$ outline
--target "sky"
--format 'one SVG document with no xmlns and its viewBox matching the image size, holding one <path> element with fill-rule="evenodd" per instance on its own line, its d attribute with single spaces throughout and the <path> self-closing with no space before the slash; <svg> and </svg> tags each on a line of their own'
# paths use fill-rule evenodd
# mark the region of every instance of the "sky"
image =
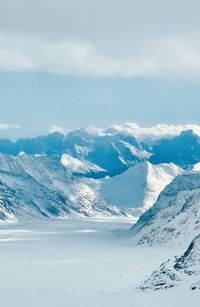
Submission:
<svg viewBox="0 0 200 307">
<path fill-rule="evenodd" d="M 103 0 L 99 1 L 95 0 L 0 0 L 0 136 L 16 138 L 22 136 L 30 136 L 47 133 L 56 130 L 64 131 L 78 127 L 93 126 L 107 126 L 128 121 L 136 122 L 144 126 L 152 125 L 158 123 L 191 123 L 200 124 L 199 116 L 200 112 L 200 21 L 199 17 L 200 1 L 170 0 L 166 1 L 154 0 Z"/>
</svg>

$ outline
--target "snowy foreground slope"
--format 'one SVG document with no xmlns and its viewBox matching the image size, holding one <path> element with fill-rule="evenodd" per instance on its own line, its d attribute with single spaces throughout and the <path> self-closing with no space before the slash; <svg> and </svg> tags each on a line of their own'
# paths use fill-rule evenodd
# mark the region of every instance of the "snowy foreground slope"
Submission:
<svg viewBox="0 0 200 307">
<path fill-rule="evenodd" d="M 103 197 L 110 202 L 120 208 L 124 211 L 137 215 L 141 214 L 152 206 L 156 201 L 160 193 L 175 177 L 183 172 L 182 169 L 172 163 L 166 164 L 153 165 L 149 162 L 145 161 L 146 162 L 139 163 L 129 169 L 123 173 L 114 177 L 101 180 L 99 190 Z"/>
<path fill-rule="evenodd" d="M 200 172 L 195 173 L 191 173 L 176 177 L 165 189 L 160 195 L 155 205 L 142 215 L 138 222 L 132 227 L 131 232 L 135 244 L 146 246 L 154 246 L 154 248 L 161 246 L 168 246 L 171 248 L 181 248 L 181 254 L 175 249 L 174 257 L 162 263 L 158 269 L 153 271 L 149 278 L 141 284 L 140 289 L 145 290 L 149 289 L 154 290 L 168 289 L 178 286 L 185 287 L 193 290 L 200 289 L 200 202 Z"/>
<path fill-rule="evenodd" d="M 192 174 L 186 174 L 181 176 L 177 176 L 164 190 L 160 195 L 154 206 L 144 213 L 133 227 L 131 231 L 134 241 L 138 244 L 157 245 L 166 243 L 173 244 L 180 244 L 185 247 L 190 243 L 194 236 L 199 234 L 200 230 L 200 173 L 196 173 Z"/>
<path fill-rule="evenodd" d="M 42 156 L 32 156 L 23 154 L 15 157 L 1 154 L 0 157 L 0 220 L 12 221 L 37 220 L 51 218 L 81 217 L 95 217 L 124 216 L 117 208 L 107 203 L 99 193 L 93 189 L 80 179 L 76 178 L 61 165 L 59 161 L 52 157 Z"/>
<path fill-rule="evenodd" d="M 153 272 L 151 276 L 140 286 L 142 290 L 150 289 L 157 290 L 171 288 L 179 285 L 183 282 L 185 284 L 193 290 L 200 289 L 200 235 L 197 235 L 192 241 L 187 249 L 181 257 L 176 257 L 172 260 L 169 260 L 161 265 L 159 269 Z"/>
<path fill-rule="evenodd" d="M 170 248 L 135 246 L 129 244 L 115 234 L 116 229 L 128 230 L 130 226 L 125 219 L 122 223 L 105 221 L 99 222 L 88 219 L 53 221 L 31 223 L 22 223 L 0 226 L 0 246 L 1 250 L 0 257 L 0 280 L 1 306 L 8 307 L 125 307 L 199 307 L 200 291 L 193 291 L 189 288 L 175 287 L 162 291 L 141 291 L 138 287 L 157 267 L 167 259 L 173 256 L 175 249 Z"/>
</svg>

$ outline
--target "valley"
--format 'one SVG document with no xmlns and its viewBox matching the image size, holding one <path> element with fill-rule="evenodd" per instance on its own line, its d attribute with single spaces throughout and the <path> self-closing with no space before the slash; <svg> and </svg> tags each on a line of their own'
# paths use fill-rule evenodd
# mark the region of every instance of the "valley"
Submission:
<svg viewBox="0 0 200 307">
<path fill-rule="evenodd" d="M 13 225 L 0 225 L 0 260 L 1 264 L 0 271 L 1 281 L 0 285 L 1 305 L 5 307 L 41 307 L 45 306 L 52 307 L 56 305 L 63 307 L 69 306 L 78 307 L 82 306 L 93 307 L 119 307 L 138 306 L 142 307 L 155 306 L 169 307 L 169 305 L 186 307 L 190 306 L 198 307 L 200 296 L 200 291 L 192 291 L 183 286 L 166 290 L 156 291 L 149 290 L 144 292 L 138 288 L 145 279 L 164 261 L 176 254 L 181 254 L 182 249 L 177 248 L 161 247 L 153 248 L 149 247 L 133 246 L 130 242 L 116 235 L 116 230 L 125 232 L 129 231 L 132 223 L 123 221 L 87 220 L 76 220 L 30 223 L 20 223 Z"/>
</svg>

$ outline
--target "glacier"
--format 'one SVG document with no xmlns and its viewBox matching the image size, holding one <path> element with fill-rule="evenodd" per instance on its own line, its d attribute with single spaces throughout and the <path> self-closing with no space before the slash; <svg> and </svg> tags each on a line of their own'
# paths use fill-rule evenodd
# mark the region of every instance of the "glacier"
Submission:
<svg viewBox="0 0 200 307">
<path fill-rule="evenodd" d="M 161 291 L 143 291 L 137 287 L 166 259 L 172 257 L 175 252 L 183 252 L 176 249 L 160 247 L 133 246 L 117 236 L 114 230 L 119 229 L 127 232 L 131 225 L 124 220 L 124 222 L 103 220 L 99 221 L 88 219 L 79 219 L 77 220 L 63 220 L 13 224 L 0 226 L 0 245 L 1 249 L 0 258 L 1 268 L 0 266 L 1 281 L 0 285 L 1 305 L 5 307 L 42 307 L 46 306 L 51 307 L 57 306 L 62 307 L 70 306 L 77 307 L 83 306 L 88 307 L 124 307 L 135 306 L 146 307 L 150 306 L 175 307 L 198 307 L 200 298 L 200 291 L 193 291 L 188 287 L 175 287 Z"/>
</svg>

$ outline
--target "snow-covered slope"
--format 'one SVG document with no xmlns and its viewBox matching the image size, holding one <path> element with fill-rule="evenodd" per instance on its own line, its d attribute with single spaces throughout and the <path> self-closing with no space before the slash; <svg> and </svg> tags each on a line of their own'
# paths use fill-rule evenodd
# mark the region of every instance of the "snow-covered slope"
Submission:
<svg viewBox="0 0 200 307">
<path fill-rule="evenodd" d="M 160 193 L 174 178 L 176 176 L 181 174 L 182 170 L 177 166 L 172 163 L 168 164 L 164 164 L 154 165 L 146 161 L 137 164 L 121 174 L 112 178 L 108 178 L 101 180 L 100 187 L 100 192 L 103 196 L 108 201 L 129 213 L 135 214 L 140 214 L 145 211 L 149 208 L 156 202 L 157 198 Z"/>
<path fill-rule="evenodd" d="M 133 240 L 138 244 L 144 244 L 153 245 L 166 243 L 173 244 L 179 244 L 185 247 L 200 231 L 200 173 L 191 173 L 180 176 L 177 176 L 161 193 L 155 205 L 143 214 L 138 221 L 132 228 L 131 232 L 133 236 Z"/>
<path fill-rule="evenodd" d="M 185 284 L 193 290 L 200 289 L 200 235 L 197 235 L 192 241 L 189 246 L 186 250 L 181 257 L 176 257 L 170 261 L 170 259 L 161 265 L 159 269 L 153 272 L 151 276 L 139 287 L 143 290 L 151 289 L 153 290 L 157 290 L 171 288 L 176 286 L 180 286 L 181 284 Z"/>
<path fill-rule="evenodd" d="M 192 171 L 195 172 L 200 172 L 200 162 L 199 162 L 195 164 L 194 164 L 192 168 Z"/>
<path fill-rule="evenodd" d="M 116 208 L 107 203 L 99 193 L 86 184 L 86 182 L 79 178 L 76 178 L 62 166 L 60 162 L 52 157 L 42 156 L 32 156 L 23 154 L 16 157 L 0 154 L 0 220 L 30 220 L 50 218 L 59 218 L 89 216 L 99 217 L 106 216 L 122 216 L 122 213 Z"/>
</svg>

